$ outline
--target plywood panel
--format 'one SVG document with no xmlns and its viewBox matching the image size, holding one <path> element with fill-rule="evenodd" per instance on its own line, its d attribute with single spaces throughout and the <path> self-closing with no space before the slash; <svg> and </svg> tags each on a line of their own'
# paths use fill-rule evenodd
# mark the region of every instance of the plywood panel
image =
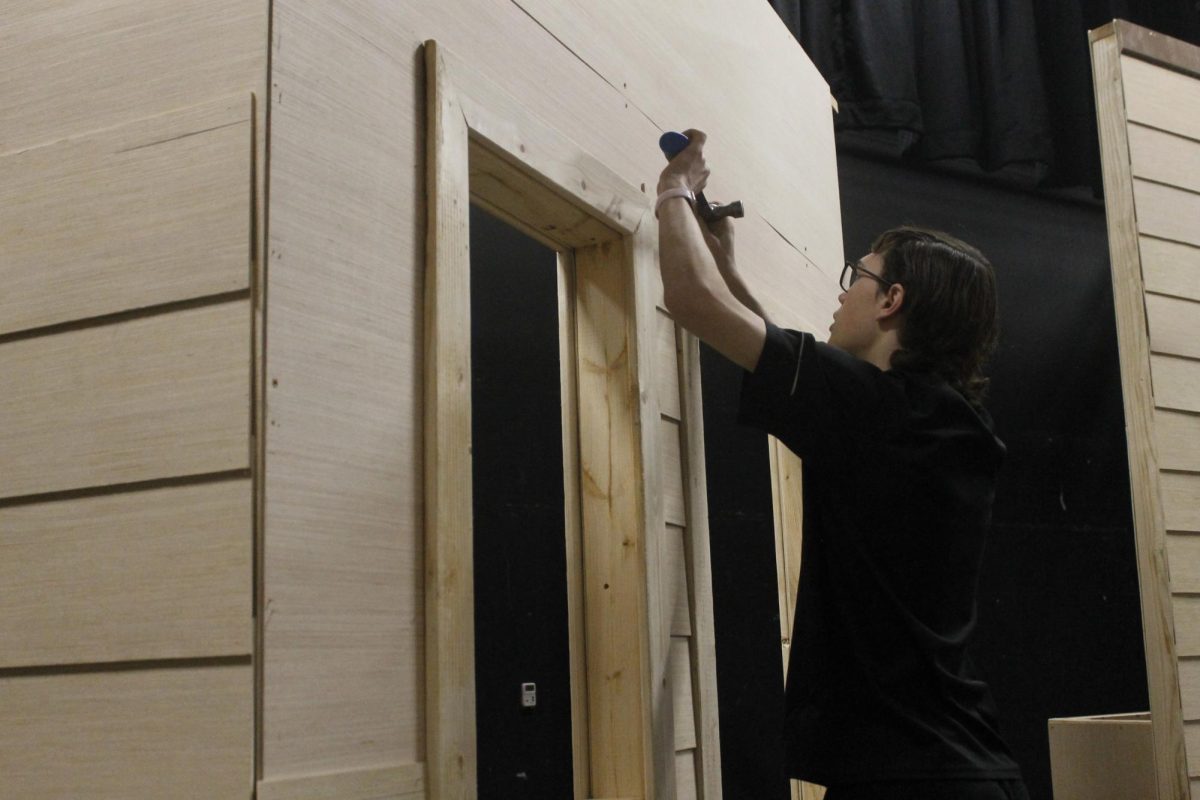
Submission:
<svg viewBox="0 0 1200 800">
<path fill-rule="evenodd" d="M 265 595 L 262 777 L 269 779 L 419 761 L 424 757 L 424 625 L 422 430 L 422 284 L 424 161 L 420 151 L 425 115 L 418 101 L 420 39 L 400 36 L 372 3 L 354 6 L 369 19 L 350 18 L 340 2 L 270 3 L 273 13 L 270 232 L 270 286 L 267 294 L 266 469 L 264 481 Z"/>
<path fill-rule="evenodd" d="M 1200 361 L 1196 360 L 1154 354 L 1150 359 L 1155 405 L 1160 409 L 1187 411 L 1200 413 Z"/>
<path fill-rule="evenodd" d="M 253 790 L 253 677 L 250 663 L 0 677 L 0 784 L 4 796 L 24 800 L 55 800 L 84 797 L 105 800 L 191 796 L 210 798 L 247 798 Z"/>
<path fill-rule="evenodd" d="M 655 321 L 656 321 L 657 382 L 660 413 L 664 416 L 677 420 L 681 419 L 678 356 L 674 321 L 661 309 L 656 309 Z"/>
<path fill-rule="evenodd" d="M 168 477 L 249 468 L 251 313 L 249 301 L 239 300 L 3 344 L 0 348 L 0 370 L 8 386 L 0 400 L 0 427 L 7 433 L 0 443 L 0 462 L 6 465 L 0 481 L 0 498 Z"/>
<path fill-rule="evenodd" d="M 672 636 L 670 644 L 670 675 L 671 679 L 675 728 L 674 745 L 676 751 L 694 749 L 697 744 L 695 716 L 695 704 L 693 691 L 691 642 L 688 637 Z"/>
<path fill-rule="evenodd" d="M 1139 233 L 1194 245 L 1200 245 L 1200 227 L 1195 223 L 1200 217 L 1200 194 L 1134 178 L 1133 185 Z"/>
<path fill-rule="evenodd" d="M 250 479 L 236 480 L 0 508 L 0 657 L 0 667 L 251 654 L 252 641 L 252 516 Z"/>
<path fill-rule="evenodd" d="M 1145 297 L 1151 352 L 1195 358 L 1200 358 L 1200 302 L 1148 293 Z M 1196 222 L 1200 226 L 1200 216 Z"/>
<path fill-rule="evenodd" d="M 697 785 L 695 750 L 685 750 L 675 753 L 675 764 L 676 800 L 695 800 L 699 797 Z"/>
<path fill-rule="evenodd" d="M 1143 236 L 1140 240 L 1141 259 L 1146 291 L 1200 300 L 1200 247 Z"/>
<path fill-rule="evenodd" d="M 662 477 L 664 515 L 667 522 L 679 526 L 685 526 L 687 522 L 682 472 L 681 433 L 679 423 L 666 419 L 662 419 L 658 428 L 659 446 L 659 461 Z"/>
<path fill-rule="evenodd" d="M 1132 174 L 1137 177 L 1192 191 L 1200 191 L 1200 142 L 1132 123 L 1128 129 Z"/>
<path fill-rule="evenodd" d="M 688 533 L 686 529 L 668 524 L 665 528 L 663 549 L 664 555 L 664 585 L 671 608 L 670 636 L 690 636 L 692 631 L 687 569 L 684 540 Z"/>
<path fill-rule="evenodd" d="M 1168 530 L 1177 531 L 1200 532 L 1200 474 L 1186 473 L 1170 473 L 1164 472 L 1159 477 L 1165 525 Z"/>
<path fill-rule="evenodd" d="M 1200 472 L 1200 415 L 1184 413 L 1159 409 L 1155 415 L 1154 430 L 1158 465 L 1161 469 Z"/>
<path fill-rule="evenodd" d="M 1164 130 L 1200 141 L 1200 83 L 1187 75 L 1166 67 L 1155 65 L 1131 56 L 1122 55 L 1120 67 L 1125 87 L 1125 112 L 1128 120 Z"/>
<path fill-rule="evenodd" d="M 4 241 L 4 257 L 0 262 L 0 334 L 157 304 L 249 288 L 250 280 L 253 145 L 251 96 L 247 94 L 148 119 L 0 158 L 0 241 Z"/>
<path fill-rule="evenodd" d="M 134 3 L 117 0 L 68 0 L 51 4 L 30 0 L 5 3 L 3 47 L 7 64 L 16 66 L 0 70 L 0 106 L 7 110 L 0 136 L 0 153 L 7 153 L 61 139 L 64 135 L 115 126 L 137 118 L 195 104 L 209 98 L 266 89 L 268 4 L 254 0 L 140 0 Z"/>
<path fill-rule="evenodd" d="M 1200 656 L 1200 595 L 1186 595 L 1176 594 L 1172 599 L 1172 604 L 1177 653 L 1181 660 L 1186 657 Z"/>
</svg>

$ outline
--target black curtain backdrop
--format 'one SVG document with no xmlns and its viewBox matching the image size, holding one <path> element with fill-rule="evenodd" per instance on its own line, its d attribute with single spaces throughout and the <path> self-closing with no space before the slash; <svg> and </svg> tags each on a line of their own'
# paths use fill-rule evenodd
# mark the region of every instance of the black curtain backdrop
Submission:
<svg viewBox="0 0 1200 800">
<path fill-rule="evenodd" d="M 841 145 L 863 147 L 922 162 L 965 160 L 987 171 L 1004 169 L 1023 182 L 1056 187 L 1087 186 L 1100 196 L 1099 162 L 1087 32 L 1118 17 L 1193 43 L 1200 43 L 1200 11 L 1193 0 L 817 0 L 769 0 L 829 83 L 841 109 L 834 120 Z"/>
</svg>

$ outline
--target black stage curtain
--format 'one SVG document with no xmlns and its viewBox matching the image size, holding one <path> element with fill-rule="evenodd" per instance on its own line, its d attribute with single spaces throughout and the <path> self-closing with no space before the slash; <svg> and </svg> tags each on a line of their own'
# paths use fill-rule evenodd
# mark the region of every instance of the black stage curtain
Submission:
<svg viewBox="0 0 1200 800">
<path fill-rule="evenodd" d="M 892 155 L 925 162 L 968 159 L 987 171 L 1018 167 L 1023 180 L 1049 187 L 1089 186 L 1099 197 L 1100 175 L 1087 31 L 1118 17 L 1193 43 L 1200 43 L 1200 10 L 1192 0 L 849 0 L 769 0 L 826 79 L 840 107 L 834 121 L 840 145 L 855 142 L 854 133 L 874 132 L 873 148 L 890 150 Z"/>
</svg>

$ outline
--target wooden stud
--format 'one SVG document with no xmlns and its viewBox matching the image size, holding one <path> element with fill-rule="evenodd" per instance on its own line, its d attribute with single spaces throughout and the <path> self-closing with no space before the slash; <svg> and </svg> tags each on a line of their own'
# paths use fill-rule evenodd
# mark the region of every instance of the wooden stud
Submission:
<svg viewBox="0 0 1200 800">
<path fill-rule="evenodd" d="M 1158 469 L 1153 442 L 1153 398 L 1150 388 L 1149 351 L 1134 206 L 1134 180 L 1131 175 L 1125 111 L 1133 94 L 1139 94 L 1137 86 L 1123 87 L 1121 50 L 1115 36 L 1092 41 L 1092 58 L 1101 147 L 1110 250 L 1126 420 L 1145 651 L 1151 713 L 1156 786 L 1159 800 L 1171 800 L 1188 795 L 1188 780 L 1171 608 L 1170 584 L 1163 517 L 1157 490 Z"/>
</svg>

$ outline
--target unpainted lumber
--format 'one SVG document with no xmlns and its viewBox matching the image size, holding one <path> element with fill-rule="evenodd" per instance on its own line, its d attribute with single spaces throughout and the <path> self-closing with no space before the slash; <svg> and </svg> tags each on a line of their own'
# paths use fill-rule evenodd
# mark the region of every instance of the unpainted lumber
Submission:
<svg viewBox="0 0 1200 800">
<path fill-rule="evenodd" d="M 249 797 L 253 790 L 253 671 L 248 659 L 234 663 L 194 664 L 162 667 L 0 676 L 0 783 L 4 796 L 26 800 L 55 800 L 66 797 L 86 797 L 101 800 L 178 796 L 182 791 L 204 797 Z"/>
<path fill-rule="evenodd" d="M 0 668 L 244 655 L 252 653 L 252 491 L 249 476 L 230 480 L 0 507 L 0 656 Z"/>
<path fill-rule="evenodd" d="M 5 376 L 6 390 L 0 398 L 0 419 L 7 434 L 0 442 L 0 462 L 6 465 L 0 480 L 0 497 L 9 498 L 250 468 L 251 309 L 249 299 L 238 299 L 0 344 L 0 373 Z"/>
<path fill-rule="evenodd" d="M 0 261 L 0 279 L 6 290 L 0 297 L 0 335 L 139 308 L 250 288 L 253 149 L 251 96 L 244 94 L 0 157 L 0 241 L 4 241 L 4 257 Z"/>
<path fill-rule="evenodd" d="M 256 800 L 425 800 L 425 763 L 415 762 L 395 766 L 377 767 L 330 773 L 323 773 L 262 781 L 257 784 Z"/>
</svg>

